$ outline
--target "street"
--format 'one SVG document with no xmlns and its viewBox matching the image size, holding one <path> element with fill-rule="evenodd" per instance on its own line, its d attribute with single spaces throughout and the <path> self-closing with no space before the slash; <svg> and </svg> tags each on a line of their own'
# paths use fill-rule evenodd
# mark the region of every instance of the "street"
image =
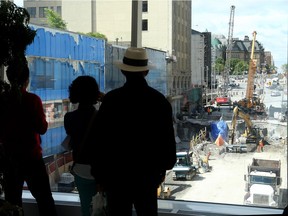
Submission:
<svg viewBox="0 0 288 216">
<path fill-rule="evenodd" d="M 252 162 L 252 158 L 271 159 L 276 160 L 281 159 L 281 175 L 282 179 L 281 190 L 285 198 L 280 205 L 280 207 L 284 207 L 287 203 L 287 122 L 280 122 L 279 120 L 269 117 L 269 119 L 260 121 L 268 128 L 269 144 L 264 146 L 264 152 L 259 153 L 255 150 L 257 145 L 253 144 L 248 148 L 253 150 L 246 153 L 226 153 L 222 146 L 218 146 L 208 141 L 206 145 L 206 154 L 208 150 L 212 153 L 209 159 L 209 164 L 212 168 L 212 170 L 208 172 L 196 174 L 192 180 L 174 181 L 172 178 L 172 171 L 167 172 L 165 183 L 165 186 L 170 188 L 171 194 L 170 199 L 191 201 L 195 201 L 219 203 L 226 203 L 239 205 L 243 205 L 245 190 L 245 186 L 244 175 L 247 174 L 247 165 Z M 283 97 L 275 97 L 271 96 L 271 90 L 266 89 L 266 94 L 264 100 L 264 102 L 269 109 L 270 104 L 276 107 L 281 107 Z M 242 91 L 245 92 L 244 83 L 243 86 L 238 89 L 232 90 L 230 94 L 235 95 L 232 101 L 242 99 Z M 177 144 L 180 150 L 184 148 L 189 149 L 189 142 L 184 142 Z M 228 106 L 223 112 L 229 112 Z M 239 90 L 238 94 L 233 93 Z M 202 151 L 202 156 L 205 155 Z"/>
</svg>

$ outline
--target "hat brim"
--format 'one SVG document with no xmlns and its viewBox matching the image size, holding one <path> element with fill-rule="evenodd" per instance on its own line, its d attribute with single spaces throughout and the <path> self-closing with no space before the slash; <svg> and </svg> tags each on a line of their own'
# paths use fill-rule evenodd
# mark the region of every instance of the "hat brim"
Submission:
<svg viewBox="0 0 288 216">
<path fill-rule="evenodd" d="M 125 64 L 124 65 L 122 61 L 115 61 L 114 64 L 116 66 L 121 70 L 129 72 L 138 72 L 145 71 L 153 69 L 157 68 L 153 65 L 149 64 L 146 66 L 133 66 Z"/>
</svg>

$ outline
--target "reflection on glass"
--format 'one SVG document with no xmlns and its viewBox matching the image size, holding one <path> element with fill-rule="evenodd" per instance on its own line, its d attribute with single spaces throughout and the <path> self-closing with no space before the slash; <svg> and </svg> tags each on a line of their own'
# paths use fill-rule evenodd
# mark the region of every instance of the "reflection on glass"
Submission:
<svg viewBox="0 0 288 216">
<path fill-rule="evenodd" d="M 287 37 L 287 25 L 281 26 L 279 17 L 283 13 L 284 21 L 288 11 L 283 9 L 286 2 L 261 1 L 252 7 L 251 2 L 241 1 L 235 5 L 233 27 L 229 18 L 231 5 L 207 0 L 197 0 L 192 2 L 192 22 L 191 45 L 191 57 L 181 53 L 181 49 L 190 49 L 183 45 L 176 46 L 181 37 L 171 39 L 171 44 L 175 45 L 175 49 L 148 50 L 159 68 L 151 73 L 149 83 L 171 99 L 175 121 L 175 131 L 178 152 L 188 152 L 190 162 L 185 161 L 195 170 L 190 180 L 174 178 L 175 174 L 173 170 L 168 171 L 163 188 L 169 188 L 170 194 L 164 199 L 222 203 L 246 205 L 270 203 L 267 207 L 276 207 L 283 208 L 287 203 L 287 134 L 287 48 L 273 48 L 287 43 L 282 39 Z M 117 46 L 102 46 L 95 41 L 90 44 L 82 44 L 78 47 L 85 47 L 87 56 L 81 60 L 75 58 L 74 52 L 78 49 L 68 45 L 63 51 L 70 50 L 69 57 L 52 58 L 48 60 L 34 58 L 31 50 L 26 54 L 32 59 L 30 66 L 32 74 L 31 79 L 31 91 L 41 96 L 49 125 L 49 130 L 42 138 L 42 145 L 53 191 L 76 192 L 73 182 L 73 176 L 69 175 L 69 168 L 72 162 L 71 152 L 64 152 L 59 145 L 66 135 L 63 126 L 63 115 L 73 109 L 68 99 L 68 84 L 80 74 L 89 74 L 95 77 L 102 91 L 108 91 L 121 85 L 123 78 L 113 66 L 113 61 L 121 59 L 124 49 L 118 46 L 128 44 L 123 38 L 117 35 Z M 257 63 L 254 77 L 253 97 L 259 98 L 264 105 L 264 115 L 260 116 L 249 112 L 249 121 L 253 127 L 266 128 L 268 134 L 254 134 L 253 142 L 247 142 L 247 119 L 237 116 L 235 142 L 231 143 L 231 134 L 233 111 L 233 103 L 241 100 L 245 97 L 249 80 L 249 67 L 252 39 L 252 33 L 256 29 L 258 33 L 254 53 Z M 279 188 L 272 187 L 272 194 L 280 193 L 279 197 L 262 196 L 268 191 L 261 190 L 254 194 L 246 187 L 248 179 L 244 179 L 248 174 L 248 167 L 254 159 L 281 160 L 279 183 Z M 149 27 L 145 34 L 149 34 L 154 28 L 158 31 L 166 31 L 164 24 L 158 27 L 148 15 L 157 9 L 157 14 L 162 14 L 152 1 L 144 1 L 146 6 L 144 21 L 149 21 Z M 275 185 L 275 178 L 269 177 L 270 170 L 267 168 L 267 176 L 250 176 L 250 184 Z M 60 32 L 67 41 L 71 40 L 71 35 L 78 38 L 78 34 Z M 263 153 L 256 150 L 261 137 L 264 141 Z M 188 67 L 191 74 L 188 80 L 184 78 L 183 71 Z M 178 28 L 169 23 L 167 33 Z M 227 129 L 218 124 L 221 120 L 227 123 Z M 181 14 L 182 8 L 178 5 L 175 15 Z M 178 71 L 182 76 L 171 78 Z M 229 46 L 227 46 L 229 36 L 232 36 Z M 185 59 L 189 59 L 190 64 L 185 65 Z M 52 43 L 48 46 L 55 47 L 57 43 Z M 276 38 L 284 32 L 280 40 Z M 227 69 L 227 56 L 230 61 Z M 270 18 L 274 25 L 269 24 Z M 161 42 L 160 38 L 154 45 Z M 176 68 L 181 64 L 183 68 Z"/>
</svg>

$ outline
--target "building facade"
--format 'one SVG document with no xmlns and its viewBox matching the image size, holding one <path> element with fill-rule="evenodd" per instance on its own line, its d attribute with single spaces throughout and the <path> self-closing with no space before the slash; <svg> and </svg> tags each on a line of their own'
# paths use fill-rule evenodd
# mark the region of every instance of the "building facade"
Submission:
<svg viewBox="0 0 288 216">
<path fill-rule="evenodd" d="M 44 0 L 36 0 L 38 1 L 32 0 L 24 0 L 24 8 L 26 8 L 30 15 L 30 23 L 33 24 L 37 25 L 46 26 L 48 27 L 47 23 L 47 19 L 45 15 L 45 9 L 50 9 L 56 12 L 61 16 L 62 16 L 62 1 L 60 0 L 54 0 L 50 1 Z"/>
<path fill-rule="evenodd" d="M 142 46 L 157 50 L 164 51 L 166 54 L 165 58 L 167 63 L 165 70 L 167 70 L 167 94 L 173 101 L 172 105 L 175 110 L 179 110 L 182 93 L 191 86 L 191 1 L 175 1 L 171 0 L 163 1 L 138 1 L 142 3 L 142 30 L 141 34 L 142 40 Z M 36 24 L 42 21 L 42 17 L 38 16 L 44 7 L 49 8 L 54 7 L 54 11 L 57 11 L 57 7 L 61 8 L 61 13 L 59 13 L 67 24 L 68 31 L 86 33 L 93 32 L 97 32 L 105 35 L 108 39 L 108 43 L 126 47 L 131 45 L 131 36 L 132 26 L 131 22 L 132 10 L 132 0 L 99 1 L 91 0 L 73 1 L 69 0 L 55 1 L 49 1 L 49 4 L 53 2 L 58 6 L 47 5 L 47 1 L 28 1 L 24 0 L 24 7 L 31 11 L 34 6 L 36 11 L 32 13 L 41 20 L 37 21 L 31 18 L 31 22 Z"/>
<path fill-rule="evenodd" d="M 251 57 L 252 41 L 252 37 L 251 39 L 246 35 L 242 40 L 238 38 L 233 38 L 232 48 L 231 53 L 231 59 L 237 59 L 241 60 L 245 62 L 249 65 L 249 62 Z M 266 64 L 274 66 L 273 57 L 270 52 L 266 51 L 265 50 L 262 44 L 256 39 L 255 41 L 254 56 L 253 58 L 257 60 L 257 72 L 261 72 L 263 68 Z M 225 55 L 224 54 L 226 50 L 227 43 L 225 41 L 225 37 L 222 36 L 224 35 L 213 35 L 212 38 L 213 36 L 212 42 L 213 40 L 213 46 L 215 50 L 215 55 L 216 55 L 214 59 L 220 58 L 224 59 Z"/>
</svg>

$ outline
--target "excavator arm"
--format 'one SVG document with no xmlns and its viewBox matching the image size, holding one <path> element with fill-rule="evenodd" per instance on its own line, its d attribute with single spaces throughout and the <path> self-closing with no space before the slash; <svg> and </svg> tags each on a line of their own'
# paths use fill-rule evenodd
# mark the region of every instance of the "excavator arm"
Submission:
<svg viewBox="0 0 288 216">
<path fill-rule="evenodd" d="M 237 118 L 238 116 L 244 120 L 246 124 L 247 130 L 247 134 L 250 134 L 252 129 L 252 127 L 253 125 L 251 120 L 249 114 L 244 113 L 242 110 L 240 110 L 238 106 L 235 106 L 233 110 L 233 115 L 231 125 L 232 123 L 232 131 L 231 144 L 235 143 L 234 142 L 235 130 L 236 130 Z"/>
</svg>

